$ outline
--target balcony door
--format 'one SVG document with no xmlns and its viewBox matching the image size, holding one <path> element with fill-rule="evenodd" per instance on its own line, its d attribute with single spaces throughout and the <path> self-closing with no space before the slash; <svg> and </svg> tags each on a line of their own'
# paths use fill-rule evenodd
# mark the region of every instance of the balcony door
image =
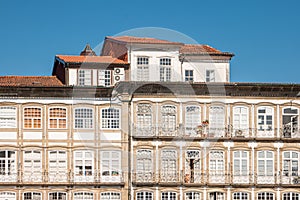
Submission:
<svg viewBox="0 0 300 200">
<path fill-rule="evenodd" d="M 284 108 L 283 111 L 282 119 L 283 137 L 288 138 L 292 138 L 299 137 L 298 134 L 298 109 L 296 108 L 290 107 L 288 108 Z"/>
</svg>

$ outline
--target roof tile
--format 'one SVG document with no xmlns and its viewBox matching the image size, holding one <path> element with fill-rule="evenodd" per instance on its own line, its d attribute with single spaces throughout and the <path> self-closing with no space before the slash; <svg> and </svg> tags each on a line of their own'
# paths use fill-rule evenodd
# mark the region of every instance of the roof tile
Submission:
<svg viewBox="0 0 300 200">
<path fill-rule="evenodd" d="M 128 63 L 122 60 L 115 58 L 114 58 L 110 56 L 81 56 L 63 55 L 58 55 L 55 57 L 57 57 L 62 60 L 66 62 L 73 63 L 99 63 L 124 64 L 128 64 Z"/>
<path fill-rule="evenodd" d="M 107 36 L 106 39 L 111 39 L 109 40 L 117 41 L 125 43 L 129 43 L 146 44 L 166 44 L 179 45 L 183 45 L 183 43 L 168 41 L 169 40 L 164 40 L 153 38 L 143 37 L 125 36 L 114 36 L 116 37 L 111 36 Z"/>
<path fill-rule="evenodd" d="M 0 76 L 0 86 L 63 86 L 63 84 L 54 76 Z"/>
</svg>

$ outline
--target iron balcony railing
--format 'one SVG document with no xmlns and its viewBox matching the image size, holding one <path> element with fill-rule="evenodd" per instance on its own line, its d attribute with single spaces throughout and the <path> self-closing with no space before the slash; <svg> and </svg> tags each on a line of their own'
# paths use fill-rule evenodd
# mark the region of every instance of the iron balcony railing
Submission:
<svg viewBox="0 0 300 200">
<path fill-rule="evenodd" d="M 236 129 L 231 126 L 228 126 L 224 128 L 194 127 L 195 128 L 190 127 L 178 126 L 170 127 L 166 127 L 158 125 L 158 126 L 141 127 L 137 126 L 133 126 L 133 130 L 132 135 L 135 138 L 168 138 L 172 137 L 187 138 L 204 138 L 211 139 L 220 138 L 229 139 L 233 138 L 238 139 L 249 138 L 249 139 L 253 138 L 272 139 L 300 139 L 300 129 L 295 128 L 291 129 L 287 127 L 281 128 L 252 128 Z"/>
</svg>

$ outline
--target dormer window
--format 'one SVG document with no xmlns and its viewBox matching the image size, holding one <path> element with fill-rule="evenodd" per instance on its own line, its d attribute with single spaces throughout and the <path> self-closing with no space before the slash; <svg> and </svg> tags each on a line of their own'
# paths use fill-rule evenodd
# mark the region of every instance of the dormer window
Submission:
<svg viewBox="0 0 300 200">
<path fill-rule="evenodd" d="M 169 58 L 161 58 L 160 61 L 160 81 L 167 81 L 165 82 L 171 81 L 171 59 Z"/>
<path fill-rule="evenodd" d="M 91 70 L 86 70 L 80 69 L 78 72 L 78 84 L 81 86 L 90 86 L 91 84 Z"/>
</svg>

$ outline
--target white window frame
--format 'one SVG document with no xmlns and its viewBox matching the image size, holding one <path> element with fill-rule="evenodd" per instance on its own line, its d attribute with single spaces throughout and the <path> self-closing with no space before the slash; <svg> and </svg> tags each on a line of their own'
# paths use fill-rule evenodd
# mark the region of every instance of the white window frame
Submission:
<svg viewBox="0 0 300 200">
<path fill-rule="evenodd" d="M 249 153 L 248 151 L 240 150 L 238 151 L 234 151 L 233 154 L 233 176 L 248 176 L 249 174 Z"/>
<path fill-rule="evenodd" d="M 67 181 L 67 175 L 68 177 L 67 170 L 67 157 L 68 159 L 67 151 L 63 150 L 49 150 L 48 153 L 48 163 L 49 181 L 52 182 L 62 182 Z"/>
<path fill-rule="evenodd" d="M 168 179 L 170 178 L 172 179 L 177 178 L 177 171 L 178 167 L 177 158 L 177 150 L 175 149 L 162 149 L 161 152 L 161 156 L 160 160 L 161 160 L 160 166 L 161 166 L 160 170 L 161 176 L 163 176 Z"/>
<path fill-rule="evenodd" d="M 185 182 L 190 183 L 197 183 L 200 181 L 201 171 L 201 151 L 196 149 L 188 149 L 190 150 L 186 150 L 185 165 Z M 193 168 L 192 170 L 190 163 L 192 162 L 193 164 Z M 186 179 L 187 177 L 187 181 Z"/>
<path fill-rule="evenodd" d="M 250 200 L 250 196 L 248 192 L 234 192 L 232 195 L 232 199 L 235 200 Z"/>
<path fill-rule="evenodd" d="M 153 121 L 152 120 L 152 105 L 148 103 L 140 103 L 137 105 L 136 118 L 136 134 L 139 135 L 146 135 L 150 136 L 154 133 L 151 130 Z"/>
<path fill-rule="evenodd" d="M 42 200 L 42 193 L 40 192 L 24 192 L 22 196 L 23 196 L 23 200 Z M 29 195 L 28 197 L 26 196 Z"/>
<path fill-rule="evenodd" d="M 274 176 L 274 167 L 275 163 L 274 156 L 274 152 L 272 151 L 267 150 L 257 151 L 257 175 L 260 176 Z M 270 164 L 271 162 L 272 166 L 270 168 Z M 260 154 L 263 154 L 261 158 Z M 260 169 L 261 166 L 261 171 Z M 272 156 L 269 156 L 270 155 Z"/>
<path fill-rule="evenodd" d="M 152 150 L 148 149 L 138 149 L 136 153 L 136 172 L 138 173 L 145 174 L 149 175 L 149 173 L 153 173 L 153 154 Z"/>
<path fill-rule="evenodd" d="M 93 181 L 94 173 L 95 169 L 94 164 L 94 151 L 90 150 L 78 150 L 74 151 L 74 173 L 75 181 L 84 182 L 89 182 Z"/>
<path fill-rule="evenodd" d="M 172 79 L 172 59 L 170 58 L 160 58 L 160 81 L 163 82 L 170 82 Z"/>
<path fill-rule="evenodd" d="M 100 200 L 121 200 L 121 193 L 119 192 L 101 192 L 100 196 Z"/>
<path fill-rule="evenodd" d="M 202 200 L 201 196 L 202 198 L 202 193 L 193 191 L 189 192 L 186 192 L 185 195 L 185 200 Z"/>
<path fill-rule="evenodd" d="M 260 192 L 258 193 L 257 194 L 257 200 L 275 200 L 276 198 L 277 197 L 273 194 L 275 193 L 269 192 Z"/>
<path fill-rule="evenodd" d="M 286 192 L 282 194 L 282 198 L 284 198 L 281 200 L 289 200 L 300 199 L 300 193 L 294 192 Z"/>
<path fill-rule="evenodd" d="M 225 198 L 225 193 L 221 192 L 209 192 L 209 197 L 210 199 L 225 200 L 226 196 Z"/>
<path fill-rule="evenodd" d="M 105 108 L 101 109 L 101 128 L 104 129 L 120 129 L 121 127 L 121 113 L 119 108 Z"/>
<path fill-rule="evenodd" d="M 49 192 L 48 194 L 49 200 L 67 200 L 68 198 L 67 197 L 67 193 L 65 192 Z M 50 196 L 54 194 L 58 196 L 55 198 L 51 198 Z M 65 198 L 63 198 L 64 195 Z"/>
<path fill-rule="evenodd" d="M 29 180 L 31 182 L 40 182 L 42 179 L 42 153 L 41 151 L 36 149 L 37 150 L 24 150 L 23 153 L 23 173 L 25 177 L 25 179 Z"/>
<path fill-rule="evenodd" d="M 78 72 L 78 85 L 81 86 L 91 86 L 92 84 L 92 70 L 88 69 L 79 69 Z"/>
<path fill-rule="evenodd" d="M 138 56 L 137 59 L 137 81 L 149 81 L 149 57 L 143 56 Z"/>
<path fill-rule="evenodd" d="M 92 192 L 87 192 L 82 191 L 78 192 L 74 192 L 73 195 L 73 199 L 76 200 L 93 200 L 94 198 L 94 193 Z"/>
<path fill-rule="evenodd" d="M 162 124 L 161 124 L 163 132 L 175 131 L 177 127 L 177 107 L 173 105 L 163 105 L 161 108 L 161 120 Z"/>
<path fill-rule="evenodd" d="M 74 128 L 77 129 L 93 129 L 94 127 L 94 109 L 89 107 L 77 107 L 79 108 L 74 108 Z M 76 112 L 79 111 L 79 113 Z M 76 116 L 77 115 L 79 116 Z"/>
<path fill-rule="evenodd" d="M 98 84 L 99 86 L 110 87 L 112 84 L 112 70 L 102 69 L 100 70 L 98 70 Z"/>
<path fill-rule="evenodd" d="M 285 151 L 281 153 L 283 154 L 282 157 L 282 175 L 285 176 L 298 176 L 299 174 L 299 170 L 300 168 L 299 163 L 300 157 L 300 153 L 296 151 Z"/>
<path fill-rule="evenodd" d="M 274 108 L 269 106 L 261 106 L 257 108 L 257 125 L 258 131 L 269 131 L 273 130 L 274 126 Z M 265 110 L 264 113 L 260 113 L 264 110 Z"/>
<path fill-rule="evenodd" d="M 194 70 L 190 69 L 186 69 L 185 72 L 185 82 L 194 82 Z"/>
<path fill-rule="evenodd" d="M 162 192 L 161 193 L 161 200 L 176 200 L 177 198 L 177 192 L 169 191 L 164 191 Z"/>
<path fill-rule="evenodd" d="M 0 170 L 0 177 L 4 176 L 8 177 L 6 178 L 12 177 L 17 175 L 17 166 L 16 155 L 16 151 L 10 150 L 2 150 L 1 148 L 0 152 L 2 152 L 4 153 L 4 157 L 0 157 L 0 161 L 1 165 Z M 8 156 L 9 154 L 13 156 L 10 157 Z M 4 180 L 6 181 L 10 180 L 8 179 L 9 180 Z M 4 166 L 4 170 L 3 168 Z"/>
<path fill-rule="evenodd" d="M 216 70 L 212 69 L 207 69 L 205 73 L 206 75 L 206 82 L 216 82 Z"/>
<path fill-rule="evenodd" d="M 0 199 L 3 200 L 16 200 L 16 193 L 15 192 L 7 191 L 4 192 L 3 190 L 1 193 L 0 191 Z"/>
<path fill-rule="evenodd" d="M 248 107 L 244 106 L 234 106 L 233 109 L 233 129 L 235 132 L 239 130 L 246 132 L 249 128 L 249 111 Z"/>
<path fill-rule="evenodd" d="M 284 107 L 282 110 L 282 125 L 284 137 L 291 137 L 293 138 L 294 134 L 295 135 L 299 137 L 298 133 L 299 131 L 299 109 L 295 107 Z M 290 122 L 291 123 L 284 124 L 284 117 L 289 117 L 291 119 Z M 288 109 L 297 111 L 295 112 L 297 113 L 289 113 L 285 111 Z"/>
<path fill-rule="evenodd" d="M 43 126 L 42 120 L 43 116 L 43 112 L 41 107 L 24 107 L 23 110 L 23 128 L 26 129 L 41 129 Z M 39 112 L 31 113 L 31 116 L 25 116 L 26 113 L 24 112 L 28 109 L 33 109 L 37 111 L 38 109 L 40 113 L 40 117 L 36 116 L 35 115 L 34 117 L 35 113 L 37 113 Z M 30 127 L 25 127 L 25 120 L 29 120 L 30 122 Z M 38 127 L 34 127 L 36 126 L 35 123 L 37 121 L 41 122 L 39 124 L 40 126 Z"/>
<path fill-rule="evenodd" d="M 213 105 L 209 107 L 209 126 L 210 132 L 215 134 L 215 136 L 219 136 L 224 135 L 225 123 L 225 108 L 226 107 L 222 106 Z"/>
<path fill-rule="evenodd" d="M 105 151 L 101 151 L 101 176 L 103 177 L 107 177 L 107 180 L 113 181 L 113 178 L 118 177 L 117 179 L 119 179 L 121 176 L 122 171 L 121 168 L 121 152 L 117 150 L 109 150 Z"/>
<path fill-rule="evenodd" d="M 197 128 L 197 126 L 201 125 L 201 107 L 199 106 L 193 105 L 189 105 L 185 107 L 185 128 L 186 134 L 190 135 L 192 134 L 196 134 Z"/>
<path fill-rule="evenodd" d="M 154 200 L 154 197 L 153 192 L 149 191 L 140 191 L 136 193 L 136 200 Z"/>
<path fill-rule="evenodd" d="M 68 112 L 67 108 L 63 107 L 50 107 L 48 110 L 48 125 L 49 129 L 67 129 L 68 119 L 67 120 Z M 51 116 L 51 111 L 55 109 L 59 109 L 60 111 L 63 110 L 65 111 L 65 117 L 61 116 Z M 55 120 L 56 122 L 56 127 L 51 127 L 51 120 Z M 65 121 L 65 125 L 64 127 L 60 127 L 61 124 L 60 121 Z"/>
<path fill-rule="evenodd" d="M 212 175 L 224 175 L 225 167 L 225 160 L 224 151 L 218 150 L 211 150 L 209 154 L 209 173 Z"/>
<path fill-rule="evenodd" d="M 17 111 L 16 107 L 10 106 L 0 106 L 0 128 L 16 128 L 17 126 Z"/>
</svg>

